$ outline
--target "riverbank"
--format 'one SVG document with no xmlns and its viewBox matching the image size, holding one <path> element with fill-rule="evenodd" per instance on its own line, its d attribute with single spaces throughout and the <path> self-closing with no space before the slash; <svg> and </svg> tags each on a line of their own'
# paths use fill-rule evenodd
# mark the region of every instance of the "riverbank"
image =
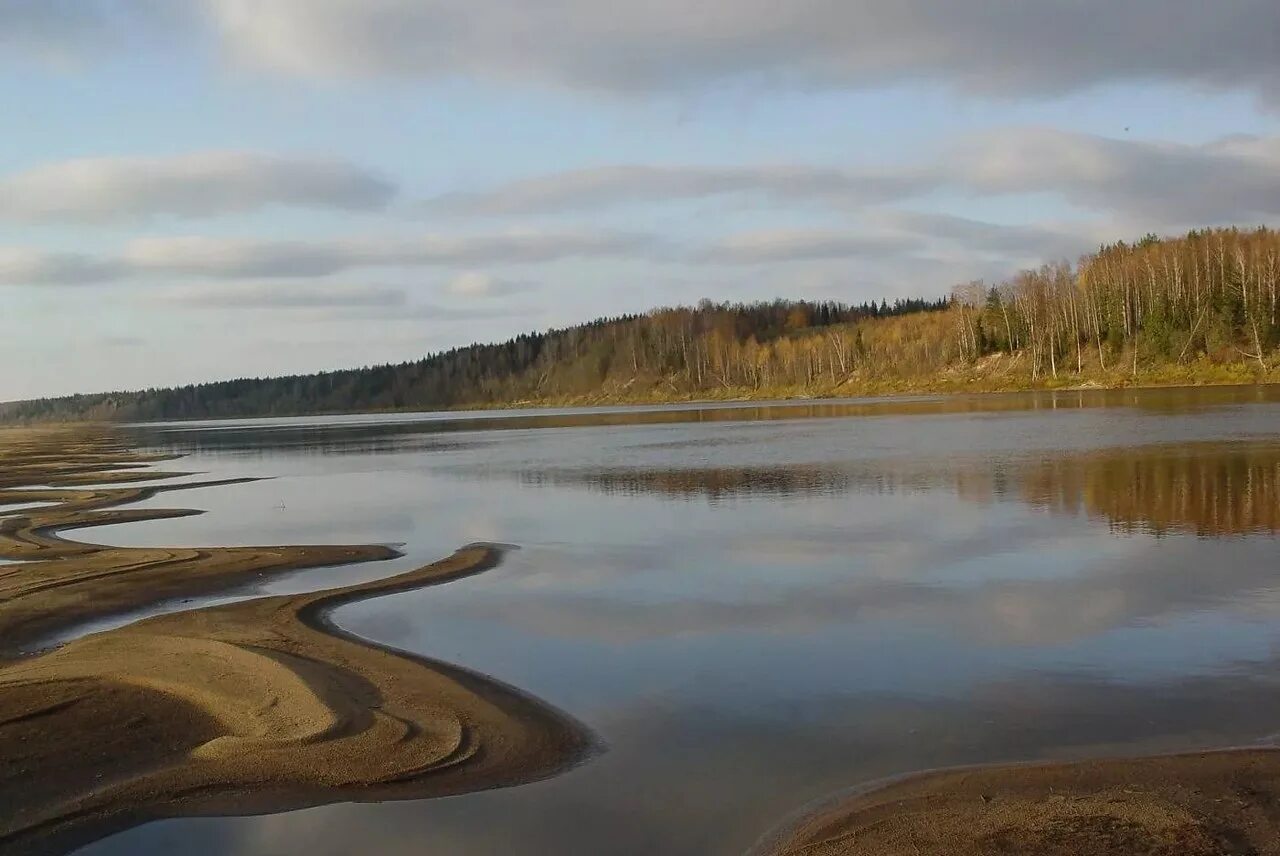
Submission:
<svg viewBox="0 0 1280 856">
<path fill-rule="evenodd" d="M 1280 385 L 1280 364 L 1264 367 L 1255 360 L 1211 359 L 1205 356 L 1175 361 L 1133 363 L 1126 352 L 1115 354 L 1104 370 L 1097 358 L 1086 359 L 1078 371 L 1065 362 L 1058 371 L 1031 372 L 1026 354 L 997 352 L 976 360 L 947 363 L 931 373 L 900 369 L 872 372 L 855 370 L 835 376 L 818 371 L 808 382 L 796 384 L 762 383 L 749 385 L 727 382 L 710 385 L 691 385 L 685 374 L 603 381 L 592 389 L 569 394 L 551 393 L 465 400 L 458 402 L 396 406 L 342 407 L 323 406 L 282 409 L 248 409 L 217 414 L 203 413 L 185 416 L 139 412 L 126 408 L 32 411 L 25 407 L 41 402 L 0 402 L 0 431 L 4 425 L 74 424 L 81 420 L 106 424 L 119 421 L 173 422 L 233 419 L 365 415 L 398 413 L 457 412 L 558 408 L 744 402 L 806 401 L 839 398 L 889 397 L 923 395 L 956 395 L 1079 390 L 1131 390 L 1182 387 Z"/>
<path fill-rule="evenodd" d="M 1093 366 L 1080 373 L 1065 370 L 1033 378 L 1019 355 L 994 354 L 970 364 L 958 364 L 932 375 L 884 377 L 865 377 L 855 374 L 838 382 L 818 381 L 800 386 L 723 386 L 717 389 L 683 392 L 668 383 L 639 388 L 634 384 L 611 385 L 589 394 L 532 398 L 509 402 L 477 403 L 451 408 L 457 410 L 509 409 L 551 407 L 646 405 L 709 402 L 803 401 L 836 398 L 884 397 L 918 395 L 960 395 L 1050 391 L 1145 389 L 1212 386 L 1249 386 L 1263 384 L 1280 384 L 1280 367 L 1264 371 L 1255 363 L 1243 361 L 1226 363 L 1201 359 L 1186 362 L 1139 366 L 1137 372 L 1118 366 L 1104 372 Z"/>
<path fill-rule="evenodd" d="M 192 473 L 152 469 L 165 458 L 140 454 L 118 442 L 108 430 L 91 426 L 55 426 L 31 429 L 0 429 L 0 560 L 15 563 L 0 565 L 0 655 L 12 654 L 58 629 L 174 598 L 207 594 L 275 575 L 326 566 L 393 559 L 400 553 L 382 545 L 133 548 L 102 545 L 63 537 L 63 532 L 113 524 L 172 518 L 202 513 L 192 509 L 135 509 L 122 507 L 159 495 L 253 480 L 249 479 L 163 483 Z"/>
<path fill-rule="evenodd" d="M 1280 853 L 1280 750 L 1241 750 L 1135 759 L 1108 759 L 1062 764 L 999 766 L 938 772 L 917 776 L 834 803 L 804 819 L 765 852 L 770 856 L 1083 856 L 1261 856 Z"/>
<path fill-rule="evenodd" d="M 39 656 L 16 657 L 0 665 L 0 849 L 6 853 L 57 854 L 127 827 L 161 817 L 274 812 L 333 802 L 426 798 L 526 782 L 554 774 L 582 757 L 592 744 L 588 732 L 570 718 L 504 685 L 454 666 L 378 646 L 335 628 L 328 614 L 341 604 L 445 582 L 484 571 L 501 561 L 502 547 L 474 544 L 443 560 L 387 579 L 294 596 L 266 597 L 156 617 L 81 638 Z M 132 519 L 151 519 L 166 513 L 102 509 L 138 498 L 155 487 L 74 489 L 69 484 L 143 480 L 145 460 L 97 430 L 58 429 L 33 435 L 0 435 L 9 465 L 0 464 L 1 500 L 11 507 L 39 492 L 51 506 L 0 515 L 0 547 L 24 561 L 1 566 L 0 579 L 11 598 L 0 607 L 0 631 L 10 651 L 38 632 L 176 594 L 227 586 L 262 573 L 398 555 L 376 547 L 216 548 L 163 551 L 118 548 L 61 540 L 57 530 Z M 23 492 L 18 484 L 50 485 Z"/>
</svg>

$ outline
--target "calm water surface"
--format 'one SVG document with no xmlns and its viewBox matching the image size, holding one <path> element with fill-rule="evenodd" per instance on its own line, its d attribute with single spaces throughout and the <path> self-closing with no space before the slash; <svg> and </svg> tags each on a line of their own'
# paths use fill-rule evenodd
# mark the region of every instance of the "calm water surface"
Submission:
<svg viewBox="0 0 1280 856">
<path fill-rule="evenodd" d="M 146 505 L 205 507 L 206 516 L 97 529 L 93 537 L 124 544 L 401 542 L 407 555 L 396 563 L 319 571 L 269 583 L 264 590 L 293 591 L 402 570 L 480 539 L 520 545 L 502 567 L 475 578 L 342 608 L 338 623 L 366 637 L 488 673 L 574 715 L 598 734 L 605 751 L 565 775 L 534 785 L 434 801 L 334 806 L 264 817 L 179 820 L 149 824 L 85 848 L 91 854 L 562 854 L 742 854 L 792 812 L 829 793 L 884 776 L 943 765 L 1161 751 L 1262 742 L 1280 730 L 1280 648 L 1280 390 L 1252 389 L 1022 395 L 806 405 L 333 418 L 147 426 L 134 429 L 147 445 L 191 454 L 171 466 L 225 476 L 271 475 L 271 480 L 157 497 Z"/>
</svg>

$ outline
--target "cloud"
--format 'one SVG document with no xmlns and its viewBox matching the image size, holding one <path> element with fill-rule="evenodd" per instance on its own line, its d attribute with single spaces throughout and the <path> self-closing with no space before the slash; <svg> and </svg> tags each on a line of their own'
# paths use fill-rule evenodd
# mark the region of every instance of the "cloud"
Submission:
<svg viewBox="0 0 1280 856">
<path fill-rule="evenodd" d="M 702 261 L 732 264 L 755 264 L 759 263 L 854 258 L 884 258 L 922 248 L 925 242 L 911 236 L 899 235 L 860 235 L 853 229 L 838 230 L 775 230 L 744 233 L 724 238 L 700 253 Z"/>
<path fill-rule="evenodd" d="M 0 56 L 15 54 L 56 65 L 65 64 L 93 49 L 93 34 L 106 28 L 106 6 L 93 0 L 39 0 L 39 2 L 13 2 L 0 4 Z"/>
<path fill-rule="evenodd" d="M 468 271 L 455 276 L 448 284 L 448 291 L 453 295 L 470 298 L 492 298 L 511 295 L 533 288 L 531 283 L 504 280 L 482 272 Z"/>
<path fill-rule="evenodd" d="M 1230 136 L 1201 145 L 1115 139 L 1047 129 L 1017 128 L 983 135 L 962 145 L 957 155 L 958 180 L 977 193 L 992 194 L 1050 191 L 1078 205 L 1141 216 L 1157 223 L 1204 224 L 1280 216 L 1280 137 Z"/>
<path fill-rule="evenodd" d="M 128 349 L 140 347 L 146 344 L 146 340 L 143 337 L 122 335 L 107 335 L 99 337 L 98 341 L 103 347 L 115 349 Z"/>
<path fill-rule="evenodd" d="M 64 285 L 102 283 L 137 277 L 173 276 L 224 279 L 263 277 L 296 278 L 322 276 L 365 267 L 413 267 L 550 262 L 568 258 L 599 257 L 653 257 L 665 253 L 663 241 L 642 233 L 588 232 L 534 233 L 530 232 L 465 236 L 428 235 L 404 238 L 339 238 L 331 240 L 266 241 L 196 237 L 138 239 L 128 244 L 118 257 L 97 257 L 72 253 L 51 253 L 21 248 L 0 248 L 0 285 Z"/>
<path fill-rule="evenodd" d="M 854 87 L 914 80 L 937 81 L 970 92 L 1008 96 L 1057 94 L 1114 81 L 1167 81 L 1280 94 L 1280 53 L 1274 49 L 1280 9 L 1272 0 L 1227 0 L 1214 4 L 1196 0 L 1051 0 L 1035 3 L 982 0 L 940 3 L 935 0 L 795 0 L 782 15 L 772 0 L 709 0 L 692 8 L 679 0 L 656 0 L 624 7 L 587 0 L 556 0 L 535 5 L 513 0 L 479 0 L 465 5 L 441 0 L 276 0 L 268 5 L 246 0 L 203 0 L 201 4 L 227 49 L 240 60 L 283 73 L 324 78 L 351 76 L 474 76 L 621 93 L 681 90 L 744 79 L 787 85 Z"/>
<path fill-rule="evenodd" d="M 167 295 L 167 299 L 190 306 L 223 309 L 310 309 L 403 307 L 408 301 L 404 290 L 392 288 L 349 286 L 297 286 L 274 283 L 252 283 L 240 285 L 223 285 L 216 287 L 187 290 Z"/>
<path fill-rule="evenodd" d="M 1248 603 L 1259 600 L 1259 610 L 1276 608 L 1264 595 L 1269 585 L 1265 561 L 1242 561 L 1228 574 L 1187 585 L 1170 574 L 1171 569 L 1192 569 L 1207 556 L 1194 549 L 1185 556 L 1149 549 L 1146 541 L 1117 542 L 1109 554 L 1084 560 L 1072 575 L 1031 578 L 1000 576 L 957 585 L 924 584 L 935 570 L 990 560 L 994 552 L 1027 556 L 1084 545 L 1054 529 L 1051 522 L 1033 520 L 1008 531 L 998 546 L 993 546 L 990 532 L 964 530 L 923 543 L 873 525 L 854 533 L 821 535 L 797 546 L 827 555 L 857 542 L 870 558 L 862 573 L 825 579 L 811 586 L 781 590 L 774 597 L 691 597 L 678 603 L 638 604 L 578 591 L 539 592 L 529 589 L 493 597 L 466 609 L 469 616 L 515 622 L 544 635 L 626 642 L 764 628 L 775 634 L 812 633 L 822 626 L 911 620 L 961 638 L 992 644 L 1050 646 L 1090 638 L 1139 623 L 1159 624 L 1193 613 L 1205 601 Z M 738 545 L 756 561 L 778 547 L 777 539 L 766 533 Z M 802 559 L 797 555 L 784 557 L 792 566 Z"/>
<path fill-rule="evenodd" d="M 874 213 L 871 218 L 878 226 L 925 238 L 953 242 L 967 250 L 1001 255 L 1045 259 L 1071 258 L 1115 236 L 1092 224 L 1073 224 L 1061 227 L 1035 224 L 1014 225 L 993 223 L 941 213 L 900 210 L 882 210 Z"/>
<path fill-rule="evenodd" d="M 119 278 L 127 272 L 127 267 L 118 261 L 109 259 L 98 259 L 75 253 L 46 252 L 24 248 L 0 247 L 0 284 L 45 285 L 65 285 L 93 283 L 111 281 Z"/>
<path fill-rule="evenodd" d="M 308 319 L 323 321 L 356 321 L 434 323 L 487 320 L 518 315 L 527 316 L 538 314 L 528 308 L 502 305 L 474 306 L 458 306 L 411 302 L 407 291 L 397 288 L 324 284 L 318 285 L 301 285 L 286 283 L 237 283 L 189 288 L 165 294 L 162 299 L 175 305 L 196 309 L 278 311 L 292 312 Z"/>
<path fill-rule="evenodd" d="M 1081 207 L 1112 213 L 1152 228 L 1263 220 L 1280 216 L 1280 137 L 1231 136 L 1198 145 L 1103 137 L 1035 127 L 1012 127 L 976 135 L 945 147 L 932 159 L 912 165 L 865 166 L 847 169 L 805 165 L 711 166 L 652 166 L 622 165 L 566 171 L 521 179 L 481 191 L 447 194 L 428 201 L 426 209 L 452 215 L 522 215 L 596 211 L 616 206 L 668 203 L 733 195 L 752 196 L 781 207 L 818 204 L 852 213 L 941 191 L 973 198 L 1048 192 Z M 914 232 L 928 228 L 941 236 L 982 241 L 993 247 L 1046 247 L 1058 254 L 1070 248 L 1077 253 L 1078 228 L 1039 226 L 997 226 L 950 216 L 921 213 L 897 215 L 897 225 Z M 891 220 L 876 212 L 872 219 Z"/>
<path fill-rule="evenodd" d="M 613 168 L 535 178 L 445 202 L 479 212 L 532 211 L 665 200 L 670 202 L 716 194 L 752 193 L 782 201 L 831 202 L 840 218 L 827 226 L 764 229 L 709 239 L 667 239 L 655 234 L 604 230 L 512 231 L 489 234 L 351 235 L 329 239 L 273 240 L 165 236 L 133 240 L 114 256 L 0 247 L 0 285 L 73 285 L 145 278 L 238 279 L 324 277 L 362 268 L 453 268 L 460 271 L 445 289 L 458 298 L 506 297 L 530 286 L 484 273 L 484 268 L 585 258 L 733 266 L 832 261 L 889 266 L 899 275 L 926 258 L 968 270 L 978 261 L 1001 263 L 1004 275 L 1019 266 L 1078 255 L 1116 237 L 1150 230 L 1173 233 L 1192 226 L 1265 222 L 1280 216 L 1280 137 L 1232 136 L 1198 145 L 1115 139 L 1041 128 L 1009 128 L 966 139 L 920 165 L 887 169 L 879 180 L 868 167 L 842 172 L 820 167 L 697 167 Z M 1099 217 L 1058 223 L 991 223 L 935 211 L 908 211 L 884 206 L 895 194 L 910 195 L 928 189 L 975 200 L 1048 193 Z M 69 210 L 68 197 L 115 197 L 125 210 L 175 208 L 174 185 L 160 181 L 134 195 L 102 192 L 103 184 L 81 188 L 43 204 Z M 302 198 L 296 182 L 256 182 L 257 200 Z M 203 209 L 250 204 L 244 194 L 222 187 L 204 196 Z M 320 194 L 340 205 L 337 184 Z M 0 203 L 0 213 L 24 205 L 11 199 Z M 852 205 L 859 193 L 878 202 L 870 205 Z"/>
<path fill-rule="evenodd" d="M 401 310 L 372 314 L 366 314 L 362 317 L 384 320 L 436 323 L 491 320 L 501 318 L 518 317 L 525 320 L 540 315 L 540 310 L 526 306 L 515 306 L 504 304 L 492 304 L 484 306 L 458 306 L 428 303 L 412 305 Z"/>
<path fill-rule="evenodd" d="M 907 172 L 890 169 L 852 170 L 815 166 L 778 164 L 740 167 L 620 165 L 568 171 L 514 181 L 486 191 L 450 193 L 428 200 L 427 210 L 454 215 L 506 215 L 588 210 L 620 205 L 706 198 L 734 194 L 758 196 L 774 202 L 818 201 L 870 203 L 920 194 L 937 185 L 939 179 L 928 169 Z"/>
<path fill-rule="evenodd" d="M 190 53 L 192 39 L 208 39 L 209 30 L 202 0 L 18 0 L 0 1 L 0 61 L 33 62 L 56 71 L 83 71 L 89 62 L 124 54 L 138 56 L 167 51 Z"/>
<path fill-rule="evenodd" d="M 772 0 L 706 0 L 693 8 L 679 0 L 654 0 L 621 8 L 588 0 L 552 0 L 534 5 L 516 0 L 478 0 L 464 5 L 444 0 L 135 0 L 129 4 L 98 0 L 29 0 L 0 4 L 0 54 L 68 64 L 114 49 L 187 50 L 210 41 L 236 63 L 284 74 L 323 79 L 362 77 L 447 78 L 466 76 L 565 89 L 622 94 L 688 91 L 735 83 L 758 86 L 855 88 L 914 81 L 942 84 L 969 93 L 1007 97 L 1056 95 L 1104 84 L 1161 82 L 1254 92 L 1280 102 L 1280 53 L 1274 49 L 1280 9 L 1272 0 L 1126 0 L 1045 0 L 1031 4 L 1000 0 L 794 0 L 782 16 Z"/>
<path fill-rule="evenodd" d="M 242 152 L 203 152 L 170 157 L 88 158 L 43 165 L 0 178 L 0 219 L 19 222 L 66 221 L 100 222 L 170 215 L 190 218 L 251 211 L 273 205 L 354 210 L 383 208 L 397 193 L 394 185 L 366 170 L 341 161 L 282 157 Z"/>
</svg>

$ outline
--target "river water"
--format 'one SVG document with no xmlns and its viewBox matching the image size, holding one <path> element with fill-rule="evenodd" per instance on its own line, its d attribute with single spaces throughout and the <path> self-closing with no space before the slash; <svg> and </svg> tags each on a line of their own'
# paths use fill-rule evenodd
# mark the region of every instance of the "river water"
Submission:
<svg viewBox="0 0 1280 856">
<path fill-rule="evenodd" d="M 876 778 L 945 765 L 1142 753 L 1267 742 L 1280 727 L 1280 647 L 1280 388 L 1263 387 L 1133 392 L 1075 392 L 804 404 L 347 417 L 139 426 L 131 429 L 146 446 L 190 455 L 166 467 L 270 480 L 156 496 L 145 505 L 207 508 L 203 516 L 102 528 L 93 540 L 133 545 L 399 543 L 407 555 L 394 563 L 308 572 L 263 586 L 264 591 L 294 591 L 411 568 L 476 540 L 518 545 L 501 567 L 476 577 L 342 608 L 335 620 L 359 635 L 493 675 L 573 715 L 596 733 L 604 749 L 570 772 L 542 783 L 433 801 L 331 806 L 263 817 L 184 819 L 151 823 L 88 846 L 82 853 L 276 856 L 280 854 L 741 854 L 807 803 Z"/>
</svg>

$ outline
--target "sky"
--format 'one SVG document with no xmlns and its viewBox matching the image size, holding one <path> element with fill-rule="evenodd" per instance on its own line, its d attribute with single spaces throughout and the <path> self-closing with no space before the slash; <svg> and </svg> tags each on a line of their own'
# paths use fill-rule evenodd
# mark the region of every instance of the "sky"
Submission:
<svg viewBox="0 0 1280 856">
<path fill-rule="evenodd" d="M 1110 241 L 1211 225 L 1263 226 L 1280 220 L 1280 5 L 1273 0 L 768 0 L 541 0 L 0 0 L 0 400 L 401 362 L 452 346 L 702 299 L 746 301 L 779 297 L 850 301 L 945 294 L 974 278 L 997 282 L 1027 267 L 1076 257 Z"/>
</svg>

